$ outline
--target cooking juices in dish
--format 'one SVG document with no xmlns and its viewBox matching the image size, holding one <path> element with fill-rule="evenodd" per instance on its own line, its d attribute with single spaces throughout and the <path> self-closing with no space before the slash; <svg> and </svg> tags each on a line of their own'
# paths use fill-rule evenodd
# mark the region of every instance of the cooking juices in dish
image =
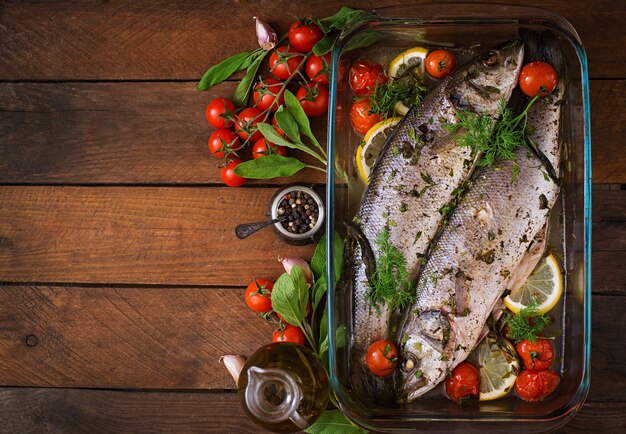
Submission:
<svg viewBox="0 0 626 434">
<path fill-rule="evenodd" d="M 384 23 L 364 30 L 380 33 L 373 46 L 350 52 L 351 35 L 334 60 L 337 110 L 329 132 L 337 155 L 351 170 L 351 179 L 339 205 L 335 202 L 333 229 L 343 230 L 347 238 L 343 278 L 332 295 L 331 327 L 348 325 L 352 341 L 344 347 L 331 343 L 331 376 L 342 410 L 356 422 L 373 429 L 408 428 L 407 421 L 460 419 L 477 421 L 515 418 L 519 410 L 533 419 L 567 406 L 584 372 L 564 372 L 563 368 L 581 359 L 563 339 L 577 313 L 571 311 L 573 301 L 560 296 L 568 281 L 560 272 L 573 269 L 566 229 L 573 230 L 572 196 L 580 193 L 572 185 L 571 143 L 562 142 L 577 139 L 569 105 L 580 103 L 571 87 L 578 73 L 574 68 L 572 80 L 565 72 L 571 57 L 560 60 L 553 56 L 563 43 L 547 33 L 491 28 L 489 33 L 467 32 L 435 25 L 410 24 L 417 33 L 411 36 L 403 26 L 386 28 Z M 412 64 L 422 75 L 425 92 L 408 92 L 389 104 L 395 109 L 385 113 L 377 99 L 370 96 L 370 113 L 382 117 L 373 121 L 347 113 L 350 104 L 363 101 L 345 70 L 365 59 L 389 71 L 404 72 L 399 57 L 418 59 L 428 67 Z M 540 84 L 537 99 L 522 94 L 517 84 L 522 67 L 533 61 L 547 61 L 558 73 L 558 83 L 547 98 Z M 447 377 L 461 383 L 479 371 L 482 383 L 496 379 L 489 387 L 471 388 L 481 403 L 465 407 L 447 400 L 443 385 Z M 523 356 L 529 356 L 528 338 L 551 336 L 550 355 L 536 372 L 528 368 Z M 437 50 L 443 60 L 451 53 L 456 64 L 439 79 L 425 58 Z M 383 80 L 374 79 L 374 97 L 381 88 L 388 91 L 396 77 L 390 74 Z M 370 369 L 372 344 L 384 356 Z M 546 319 L 526 321 L 528 317 L 547 313 L 551 325 L 538 327 Z M 464 397 L 452 382 L 450 398 L 460 402 Z M 533 381 L 546 382 L 545 390 L 532 394 Z M 468 145 L 482 137 L 492 141 L 486 145 Z M 465 366 L 460 374 L 455 369 L 462 361 L 479 369 Z M 511 310 L 502 318 L 503 298 Z M 516 385 L 515 378 L 523 371 L 523 384 Z M 527 142 L 529 146 L 508 146 L 515 141 Z M 509 294 L 513 284 L 523 289 Z M 519 329 L 524 320 L 531 331 Z M 501 343 L 508 337 L 516 346 Z M 346 132 L 349 126 L 351 117 L 355 130 Z M 522 401 L 543 400 L 539 405 Z M 534 291 L 542 297 L 527 297 Z"/>
</svg>

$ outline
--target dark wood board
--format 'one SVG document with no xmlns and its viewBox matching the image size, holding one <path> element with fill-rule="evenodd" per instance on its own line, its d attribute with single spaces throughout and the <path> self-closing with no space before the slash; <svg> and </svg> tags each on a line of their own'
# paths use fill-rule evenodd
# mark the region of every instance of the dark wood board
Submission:
<svg viewBox="0 0 626 434">
<path fill-rule="evenodd" d="M 141 433 L 169 433 L 173 432 L 198 433 L 265 433 L 268 432 L 254 425 L 245 415 L 239 404 L 237 395 L 233 393 L 174 393 L 160 392 L 156 393 L 59 389 L 16 389 L 0 389 L 0 419 L 4 422 L 0 429 L 0 433 L 44 434 L 61 432 L 65 434 L 126 432 Z M 623 416 L 626 411 L 626 403 L 587 403 L 564 428 L 557 430 L 557 434 L 571 434 L 597 432 L 608 434 L 622 434 L 626 429 L 626 423 Z"/>
<path fill-rule="evenodd" d="M 283 266 L 275 259 L 279 256 L 301 256 L 310 260 L 314 246 L 289 246 L 283 242 L 268 228 L 240 241 L 236 238 L 234 229 L 237 224 L 264 220 L 275 188 L 259 188 L 129 187 L 74 187 L 0 186 L 0 281 L 17 282 L 55 282 L 141 284 L 242 285 L 259 272 L 273 279 L 280 275 Z"/>
<path fill-rule="evenodd" d="M 339 3 L 329 0 L 310 2 L 295 2 L 287 0 L 242 1 L 228 8 L 219 0 L 207 1 L 166 0 L 129 2 L 116 0 L 105 2 L 4 2 L 0 7 L 0 80 L 61 80 L 198 79 L 210 65 L 236 52 L 257 47 L 252 16 L 260 15 L 274 25 L 279 34 L 285 33 L 295 16 L 327 16 L 336 12 L 342 4 L 367 9 L 399 4 L 392 0 L 368 0 Z M 565 2 L 559 0 L 523 1 L 498 0 L 497 3 L 515 3 L 537 6 L 562 15 L 574 25 L 587 49 L 591 78 L 626 78 L 626 66 L 623 59 L 616 61 L 615 47 L 624 46 L 623 23 L 626 19 L 625 2 L 600 0 L 576 0 Z"/>
<path fill-rule="evenodd" d="M 117 184 L 139 183 L 146 184 L 212 184 L 221 182 L 217 159 L 211 156 L 207 148 L 207 141 L 213 130 L 205 120 L 205 107 L 210 99 L 219 96 L 232 96 L 236 83 L 223 83 L 209 93 L 197 92 L 192 83 L 159 83 L 0 83 L 0 156 L 0 183 Z M 621 80 L 596 80 L 591 85 L 593 159 L 593 180 L 597 183 L 626 183 L 626 161 L 613 156 L 621 154 L 626 146 L 626 112 L 622 109 L 626 94 L 625 82 Z M 288 180 L 324 183 L 324 173 L 306 169 Z M 326 116 L 312 120 L 315 133 L 322 143 L 326 143 Z M 284 177 L 271 180 L 249 181 L 250 184 L 284 184 Z M 303 159 L 309 164 L 316 162 L 310 156 Z M 289 150 L 294 155 L 302 157 L 301 152 Z"/>
</svg>

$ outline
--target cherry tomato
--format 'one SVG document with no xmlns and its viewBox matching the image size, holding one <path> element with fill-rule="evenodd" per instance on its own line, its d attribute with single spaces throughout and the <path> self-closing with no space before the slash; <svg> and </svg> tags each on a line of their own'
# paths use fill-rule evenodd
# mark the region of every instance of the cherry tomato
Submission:
<svg viewBox="0 0 626 434">
<path fill-rule="evenodd" d="M 327 85 L 329 84 L 328 76 L 329 76 L 330 53 L 320 56 L 311 55 L 307 61 L 305 67 L 305 71 L 307 76 L 311 81 L 316 82 Z"/>
<path fill-rule="evenodd" d="M 480 375 L 479 371 L 475 366 L 468 362 L 462 362 L 453 369 L 450 376 L 445 380 L 445 388 L 449 398 L 458 403 L 462 403 L 475 398 L 478 398 L 480 393 Z"/>
<path fill-rule="evenodd" d="M 274 285 L 272 281 L 262 278 L 254 279 L 248 286 L 245 292 L 245 301 L 249 308 L 257 312 L 268 312 L 272 309 L 271 302 L 271 291 Z"/>
<path fill-rule="evenodd" d="M 393 342 L 386 340 L 379 340 L 370 345 L 366 354 L 366 364 L 368 368 L 374 375 L 381 376 L 385 376 L 391 374 L 396 368 L 398 361 L 398 350 L 396 346 Z"/>
<path fill-rule="evenodd" d="M 366 98 L 357 101 L 352 104 L 350 111 L 350 118 L 353 126 L 356 131 L 361 134 L 366 134 L 369 129 L 375 124 L 383 120 L 383 116 L 379 114 L 370 114 L 371 107 L 370 100 Z"/>
<path fill-rule="evenodd" d="M 541 89 L 541 96 L 544 96 L 552 92 L 556 87 L 558 80 L 557 74 L 553 67 L 547 63 L 539 61 L 534 61 L 522 67 L 519 79 L 519 84 L 522 91 L 526 96 L 533 97 L 538 95 Z"/>
<path fill-rule="evenodd" d="M 289 342 L 301 345 L 305 345 L 305 336 L 301 329 L 298 327 L 287 324 L 283 330 L 278 330 L 274 333 L 272 338 L 272 342 Z"/>
<path fill-rule="evenodd" d="M 522 359 L 525 369 L 535 372 L 549 369 L 553 361 L 554 355 L 554 351 L 550 340 L 544 339 L 537 339 L 535 343 L 533 343 L 527 340 L 523 340 L 516 345 L 516 350 Z"/>
<path fill-rule="evenodd" d="M 244 109 L 235 116 L 235 129 L 238 135 L 244 140 L 256 141 L 263 136 L 255 125 L 263 120 L 263 112 L 256 107 L 250 107 Z"/>
<path fill-rule="evenodd" d="M 354 63 L 350 69 L 349 74 L 349 83 L 352 90 L 356 96 L 360 96 L 372 94 L 377 84 L 383 84 L 387 82 L 387 78 L 381 65 L 365 59 L 361 59 Z"/>
<path fill-rule="evenodd" d="M 284 104 L 284 94 L 281 92 L 277 103 L 275 103 L 277 96 L 281 90 L 284 83 L 274 78 L 266 78 L 255 85 L 253 95 L 253 99 L 256 106 L 257 107 L 262 110 L 266 110 L 270 109 L 270 111 L 275 112 L 279 106 Z"/>
<path fill-rule="evenodd" d="M 281 146 L 277 146 L 274 144 L 267 142 L 265 138 L 261 138 L 253 144 L 252 153 L 254 159 L 260 158 L 269 155 L 275 154 L 283 156 L 286 156 L 287 153 L 285 147 Z"/>
<path fill-rule="evenodd" d="M 221 168 L 220 173 L 222 181 L 229 187 L 238 187 L 242 185 L 246 182 L 246 178 L 240 177 L 234 173 L 234 168 L 242 162 L 242 160 L 234 159 L 225 166 Z"/>
<path fill-rule="evenodd" d="M 226 129 L 218 129 L 211 135 L 208 141 L 208 147 L 212 154 L 219 158 L 223 158 L 231 156 L 237 156 L 236 152 L 241 146 L 241 140 L 237 135 L 230 130 Z"/>
<path fill-rule="evenodd" d="M 307 116 L 312 117 L 320 116 L 328 112 L 329 92 L 327 87 L 318 83 L 305 83 L 300 88 L 296 94 L 296 98 L 300 101 L 300 104 Z"/>
<path fill-rule="evenodd" d="M 456 60 L 454 54 L 447 50 L 434 50 L 428 54 L 425 60 L 425 69 L 431 77 L 438 79 L 443 78 L 450 74 L 456 68 Z"/>
<path fill-rule="evenodd" d="M 209 124 L 216 128 L 228 128 L 232 127 L 233 123 L 234 114 L 236 107 L 232 101 L 224 98 L 217 98 L 208 103 L 206 110 L 206 117 Z"/>
<path fill-rule="evenodd" d="M 291 25 L 288 32 L 288 37 L 290 45 L 297 50 L 304 53 L 311 51 L 314 45 L 322 39 L 324 35 L 320 28 L 316 24 L 309 20 L 298 20 Z"/>
<path fill-rule="evenodd" d="M 536 401 L 541 400 L 550 395 L 556 388 L 560 381 L 560 376 L 554 372 L 548 370 L 537 372 L 532 372 L 524 369 L 519 375 L 516 380 L 515 388 L 518 395 L 523 399 L 527 401 Z"/>
<path fill-rule="evenodd" d="M 275 49 L 270 56 L 270 70 L 277 78 L 285 80 L 297 71 L 300 64 L 303 59 L 302 55 L 296 52 L 288 46 L 283 46 Z"/>
</svg>

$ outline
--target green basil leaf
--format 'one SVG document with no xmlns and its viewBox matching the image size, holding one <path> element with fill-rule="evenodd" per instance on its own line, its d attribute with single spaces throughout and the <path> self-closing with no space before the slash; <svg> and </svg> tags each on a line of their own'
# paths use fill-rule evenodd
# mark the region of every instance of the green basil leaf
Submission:
<svg viewBox="0 0 626 434">
<path fill-rule="evenodd" d="M 307 296 L 305 302 L 305 310 L 306 308 L 306 304 L 308 301 L 308 284 L 307 284 L 303 269 L 299 266 L 295 265 L 297 266 L 293 266 L 289 274 L 296 288 L 300 292 L 304 292 Z"/>
<path fill-rule="evenodd" d="M 260 65 L 268 52 L 269 51 L 263 51 L 256 56 L 259 56 L 248 65 L 246 74 L 238 85 L 234 93 L 233 100 L 234 104 L 239 107 L 243 107 L 247 105 L 248 97 L 253 83 Z"/>
<path fill-rule="evenodd" d="M 325 278 L 326 270 L 326 234 L 323 234 L 316 246 L 314 253 L 310 262 L 310 265 L 316 279 Z"/>
<path fill-rule="evenodd" d="M 332 410 L 325 410 L 315 422 L 304 430 L 307 434 L 365 434 L 367 431 L 362 430 L 351 423 L 339 410 L 334 409 Z"/>
<path fill-rule="evenodd" d="M 312 306 L 315 311 L 319 303 L 326 292 L 327 288 L 326 283 L 326 277 L 319 277 L 315 282 L 312 292 Z"/>
<path fill-rule="evenodd" d="M 304 168 L 305 164 L 298 159 L 274 154 L 251 160 L 241 163 L 235 167 L 234 172 L 239 176 L 250 179 L 268 179 L 280 177 L 287 177 L 291 176 Z"/>
<path fill-rule="evenodd" d="M 285 139 L 279 134 L 278 134 L 273 126 L 267 123 L 258 123 L 257 127 L 261 133 L 264 137 L 268 141 L 276 145 L 289 147 L 293 149 L 293 144 Z"/>
<path fill-rule="evenodd" d="M 313 134 L 310 127 L 310 123 L 308 118 L 301 106 L 297 98 L 288 90 L 284 91 L 285 103 L 289 112 L 293 117 L 297 123 L 302 133 L 314 143 L 317 144 L 317 140 Z"/>
<path fill-rule="evenodd" d="M 336 339 L 336 346 L 339 348 L 343 347 L 347 344 L 348 340 L 348 331 L 347 326 L 342 324 L 338 327 L 337 328 L 335 333 Z"/>
<path fill-rule="evenodd" d="M 382 36 L 382 32 L 372 31 L 366 31 L 362 33 L 356 35 L 345 45 L 344 52 L 352 51 L 361 48 L 365 48 L 372 45 L 379 40 Z"/>
<path fill-rule="evenodd" d="M 293 141 L 300 142 L 300 137 L 298 124 L 290 113 L 286 110 L 282 110 L 282 105 L 281 108 L 275 113 L 275 117 L 279 128 L 283 130 L 288 137 Z"/>
<path fill-rule="evenodd" d="M 362 10 L 356 10 L 349 7 L 344 6 L 335 14 L 329 17 L 324 18 L 317 21 L 317 23 L 324 33 L 328 33 L 333 29 L 341 30 L 345 28 L 352 20 L 364 14 L 366 12 Z"/>
<path fill-rule="evenodd" d="M 317 56 L 323 55 L 331 51 L 334 45 L 336 38 L 328 36 L 326 36 L 315 44 L 312 50 L 313 54 Z"/>
<path fill-rule="evenodd" d="M 320 336 L 319 340 L 320 348 L 319 354 L 321 355 L 323 351 L 323 345 L 327 351 L 328 347 L 328 304 L 324 307 L 324 311 L 320 323 Z"/>
<path fill-rule="evenodd" d="M 196 86 L 198 90 L 205 90 L 217 84 L 222 82 L 228 78 L 234 73 L 247 67 L 246 63 L 248 59 L 254 56 L 253 52 L 246 51 L 244 52 L 238 53 L 225 59 L 208 69 Z"/>
<path fill-rule="evenodd" d="M 335 232 L 334 236 L 333 253 L 333 261 L 334 259 L 333 265 L 335 277 L 335 283 L 340 279 L 342 271 L 343 265 L 344 242 L 339 233 Z"/>
<path fill-rule="evenodd" d="M 275 283 L 272 292 L 271 300 L 272 304 L 272 309 L 283 317 L 284 321 L 295 326 L 299 326 L 306 315 L 306 307 L 308 300 L 308 289 L 296 286 L 290 274 L 284 273 L 278 279 Z M 294 267 L 292 272 L 298 267 Z"/>
</svg>

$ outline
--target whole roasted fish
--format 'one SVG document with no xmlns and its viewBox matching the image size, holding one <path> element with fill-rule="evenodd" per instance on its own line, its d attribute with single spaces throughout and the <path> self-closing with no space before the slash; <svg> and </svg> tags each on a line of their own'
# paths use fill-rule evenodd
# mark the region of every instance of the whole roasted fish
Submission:
<svg viewBox="0 0 626 434">
<path fill-rule="evenodd" d="M 399 372 L 401 377 L 400 400 L 409 402 L 430 390 L 443 380 L 448 372 L 467 357 L 479 342 L 488 318 L 504 292 L 512 283 L 521 281 L 519 274 L 528 273 L 528 268 L 519 266 L 527 261 L 536 262 L 535 248 L 528 250 L 532 240 L 544 235 L 549 213 L 558 196 L 559 184 L 549 176 L 545 161 L 528 148 L 521 148 L 516 151 L 516 161 L 507 160 L 483 169 L 459 203 L 437 242 L 431 249 L 432 253 L 420 276 L 417 288 L 417 300 L 410 309 L 402 334 L 403 354 Z M 558 173 L 560 111 L 563 86 L 559 85 L 551 98 L 536 102 L 529 113 L 529 125 L 533 131 L 532 138 L 541 152 L 547 156 Z"/>
<path fill-rule="evenodd" d="M 450 201 L 456 188 L 467 180 L 473 167 L 474 156 L 469 148 L 459 148 L 442 126 L 446 123 L 454 123 L 456 110 L 461 109 L 495 116 L 502 98 L 508 99 L 516 83 L 523 56 L 523 45 L 514 41 L 488 51 L 485 55 L 463 67 L 430 92 L 419 107 L 413 107 L 398 126 L 383 148 L 374 166 L 356 218 L 361 233 L 356 229 L 349 230 L 361 243 L 351 243 L 346 255 L 352 260 L 347 267 L 347 284 L 352 286 L 353 334 L 350 357 L 350 375 L 354 392 L 362 399 L 389 402 L 389 391 L 396 392 L 383 380 L 374 378 L 365 371 L 365 353 L 370 344 L 376 340 L 391 338 L 397 332 L 392 323 L 393 310 L 386 301 L 377 303 L 371 299 L 368 278 L 380 257 L 376 239 L 386 227 L 389 234 L 389 242 L 399 250 L 407 260 L 407 270 L 412 281 L 416 279 L 423 258 L 443 218 L 439 209 Z"/>
</svg>

